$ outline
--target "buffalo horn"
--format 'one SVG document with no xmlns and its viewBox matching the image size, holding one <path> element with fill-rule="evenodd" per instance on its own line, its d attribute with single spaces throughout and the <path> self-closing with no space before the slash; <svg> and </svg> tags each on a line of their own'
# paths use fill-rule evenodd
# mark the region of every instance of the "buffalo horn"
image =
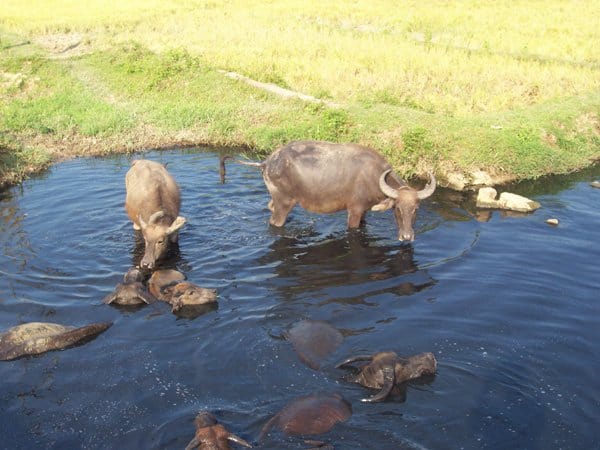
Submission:
<svg viewBox="0 0 600 450">
<path fill-rule="evenodd" d="M 185 448 L 185 450 L 192 450 L 198 448 L 201 444 L 201 442 L 198 437 L 195 436 L 189 443 Z"/>
<path fill-rule="evenodd" d="M 148 223 L 150 224 L 154 224 L 154 223 L 165 215 L 164 211 L 161 210 L 154 213 L 149 217 Z"/>
<path fill-rule="evenodd" d="M 398 194 L 397 190 L 393 188 L 386 183 L 385 179 L 388 173 L 389 173 L 393 170 L 391 169 L 387 169 L 380 177 L 379 182 L 379 186 L 382 192 L 387 196 L 394 199 L 397 199 L 398 195 Z"/>
<path fill-rule="evenodd" d="M 371 397 L 367 398 L 361 399 L 362 402 L 378 402 L 384 400 L 388 396 L 392 389 L 394 385 L 395 381 L 395 371 L 393 366 L 387 366 L 382 369 L 383 373 L 383 384 L 381 389 L 378 393 Z"/>
<path fill-rule="evenodd" d="M 228 440 L 229 440 L 243 446 L 248 448 L 252 448 L 252 445 L 245 440 L 238 436 L 233 434 L 231 434 L 228 436 Z"/>
<path fill-rule="evenodd" d="M 370 355 L 356 355 L 358 356 L 351 357 L 341 362 L 334 367 L 339 368 L 350 363 L 358 361 L 372 361 L 373 357 Z"/>
<path fill-rule="evenodd" d="M 433 174 L 433 173 L 428 171 L 428 176 L 429 174 L 430 181 L 425 187 L 425 188 L 417 192 L 417 195 L 420 200 L 427 198 L 432 195 L 436 188 L 436 180 Z"/>
</svg>

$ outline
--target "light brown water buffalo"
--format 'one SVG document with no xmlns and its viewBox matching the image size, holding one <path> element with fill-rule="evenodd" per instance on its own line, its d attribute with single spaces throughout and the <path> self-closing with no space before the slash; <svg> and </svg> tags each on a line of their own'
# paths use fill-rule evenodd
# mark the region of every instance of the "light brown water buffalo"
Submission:
<svg viewBox="0 0 600 450">
<path fill-rule="evenodd" d="M 136 268 L 131 268 L 124 276 L 123 283 L 117 284 L 114 291 L 103 299 L 103 302 L 107 304 L 128 305 L 137 305 L 154 303 L 153 302 L 157 300 L 148 291 L 143 283 L 144 279 L 143 275 L 140 270 Z"/>
<path fill-rule="evenodd" d="M 338 364 L 336 367 L 341 367 L 357 361 L 368 361 L 368 363 L 359 368 L 359 373 L 350 380 L 372 389 L 380 389 L 380 392 L 369 398 L 362 399 L 363 402 L 375 402 L 384 400 L 392 391 L 392 389 L 404 382 L 426 375 L 434 375 L 436 371 L 437 365 L 436 359 L 432 353 L 423 353 L 405 358 L 401 358 L 394 352 L 389 351 L 385 352 L 380 352 L 373 355 L 363 355 L 352 357 Z"/>
<path fill-rule="evenodd" d="M 125 208 L 135 230 L 141 230 L 145 243 L 145 252 L 140 264 L 142 268 L 153 269 L 157 261 L 166 256 L 170 244 L 178 241 L 178 231 L 185 223 L 185 217 L 179 216 L 180 204 L 180 191 L 175 181 L 163 165 L 149 160 L 135 160 L 126 175 L 126 195 Z"/>
<path fill-rule="evenodd" d="M 157 270 L 153 272 L 148 282 L 150 293 L 155 297 L 162 301 L 169 302 L 171 297 L 170 288 L 177 284 L 186 280 L 186 276 L 182 273 L 173 269 L 163 269 L 161 270 Z"/>
<path fill-rule="evenodd" d="M 268 205 L 271 212 L 270 224 L 279 227 L 285 223 L 288 214 L 297 203 L 310 212 L 321 213 L 330 213 L 347 209 L 348 217 L 347 222 L 348 228 L 358 228 L 367 210 L 380 211 L 393 208 L 399 231 L 398 239 L 402 241 L 414 241 L 413 229 L 419 202 L 432 195 L 436 187 L 435 177 L 430 173 L 430 183 L 422 190 L 416 190 L 409 186 L 394 173 L 389 163 L 375 150 L 356 144 L 343 144 L 315 141 L 294 141 L 276 150 L 262 163 L 253 163 L 241 161 L 236 162 L 261 168 L 266 186 L 272 197 Z M 224 161 L 229 157 L 221 157 L 221 176 L 224 181 Z"/>
<path fill-rule="evenodd" d="M 204 288 L 189 282 L 185 281 L 184 282 L 180 282 L 168 289 L 170 296 L 169 302 L 172 306 L 172 312 L 177 312 L 186 307 L 196 307 L 216 303 L 217 299 L 216 290 Z"/>
<path fill-rule="evenodd" d="M 204 288 L 185 280 L 186 276 L 177 270 L 169 269 L 154 271 L 148 282 L 150 293 L 160 300 L 164 301 L 172 305 L 172 312 L 178 312 L 185 308 L 191 313 L 190 308 L 197 308 L 208 305 L 215 305 L 217 301 L 217 295 L 216 290 Z M 205 309 L 197 309 L 198 314 Z"/>
<path fill-rule="evenodd" d="M 195 436 L 186 447 L 186 450 L 192 450 L 196 449 L 203 450 L 230 450 L 229 441 L 239 444 L 249 448 L 253 446 L 243 439 L 231 433 L 222 425 L 217 423 L 216 418 L 210 413 L 205 411 L 199 413 L 194 420 L 194 424 L 196 428 Z"/>
<path fill-rule="evenodd" d="M 80 327 L 67 326 L 55 323 L 37 322 L 30 322 L 13 327 L 0 334 L 0 360 L 10 360 L 26 356 L 35 355 L 49 351 L 62 349 L 84 343 L 103 332 L 110 327 L 113 323 L 98 323 Z"/>
<path fill-rule="evenodd" d="M 287 405 L 264 425 L 259 436 L 259 442 L 268 433 L 271 428 L 275 427 L 281 430 L 284 434 L 300 436 L 305 435 L 317 435 L 325 433 L 331 430 L 338 422 L 342 422 L 348 419 L 352 414 L 351 404 L 338 394 L 311 394 L 294 400 Z"/>
</svg>

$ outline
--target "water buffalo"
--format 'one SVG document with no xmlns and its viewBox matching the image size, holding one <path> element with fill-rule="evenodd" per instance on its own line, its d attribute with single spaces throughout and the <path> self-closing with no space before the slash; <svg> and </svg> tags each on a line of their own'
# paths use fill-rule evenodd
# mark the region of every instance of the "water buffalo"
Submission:
<svg viewBox="0 0 600 450">
<path fill-rule="evenodd" d="M 293 347 L 302 362 L 314 370 L 319 370 L 323 360 L 340 346 L 344 338 L 341 332 L 328 323 L 323 321 L 313 320 L 302 320 L 296 323 L 284 333 L 284 337 L 292 342 Z"/>
<path fill-rule="evenodd" d="M 351 404 L 338 394 L 332 393 L 325 393 L 323 394 L 313 394 L 298 398 L 290 402 L 264 425 L 258 439 L 260 442 L 269 433 L 270 429 L 274 427 L 280 429 L 284 434 L 300 436 L 305 435 L 317 435 L 329 432 L 337 423 L 347 420 L 352 414 L 352 409 Z"/>
<path fill-rule="evenodd" d="M 185 281 L 176 284 L 169 289 L 171 298 L 169 302 L 172 306 L 172 312 L 177 312 L 185 307 L 192 307 L 213 304 L 217 303 L 217 297 L 216 290 L 212 289 L 203 288 L 192 283 Z"/>
<path fill-rule="evenodd" d="M 149 160 L 135 160 L 126 175 L 126 195 L 125 208 L 135 230 L 141 230 L 145 243 L 145 252 L 140 264 L 142 268 L 153 269 L 157 261 L 166 256 L 170 244 L 178 241 L 178 231 L 185 223 L 185 217 L 178 216 L 180 207 L 180 193 L 176 182 L 163 165 Z"/>
<path fill-rule="evenodd" d="M 113 323 L 97 323 L 80 327 L 67 326 L 55 323 L 41 322 L 30 322 L 13 327 L 0 334 L 0 360 L 3 361 L 16 359 L 21 357 L 40 354 L 49 351 L 62 349 L 81 344 L 95 337 L 110 327 Z"/>
<path fill-rule="evenodd" d="M 240 161 L 236 162 L 261 168 L 264 180 L 272 198 L 268 205 L 271 212 L 270 224 L 279 227 L 285 223 L 288 214 L 297 203 L 307 210 L 316 213 L 330 213 L 343 210 L 348 210 L 347 228 L 358 228 L 367 210 L 381 211 L 393 208 L 399 230 L 398 239 L 402 241 L 414 241 L 413 227 L 419 202 L 432 195 L 436 187 L 435 177 L 429 172 L 430 182 L 423 190 L 417 190 L 410 187 L 393 172 L 391 166 L 377 151 L 361 145 L 313 141 L 294 141 L 278 149 L 265 160 L 259 163 Z M 221 179 L 224 180 L 224 161 L 229 157 L 221 157 Z"/>
<path fill-rule="evenodd" d="M 103 299 L 103 302 L 107 304 L 128 305 L 137 305 L 153 303 L 156 299 L 151 295 L 143 284 L 144 278 L 142 272 L 136 268 L 131 268 L 124 276 L 123 283 L 117 284 L 114 291 Z"/>
<path fill-rule="evenodd" d="M 186 447 L 186 450 L 192 450 L 196 449 L 205 450 L 230 450 L 229 441 L 231 441 L 249 448 L 253 446 L 243 439 L 229 432 L 223 425 L 219 424 L 214 416 L 210 412 L 203 411 L 196 416 L 194 423 L 196 430 L 195 436 Z"/>
<path fill-rule="evenodd" d="M 362 355 L 349 358 L 337 365 L 338 368 L 357 361 L 368 361 L 351 380 L 366 387 L 380 390 L 381 391 L 369 398 L 362 399 L 363 402 L 376 402 L 384 400 L 392 391 L 394 388 L 404 382 L 426 375 L 434 375 L 437 367 L 437 363 L 433 354 L 429 352 L 416 355 L 405 358 L 399 357 L 396 353 L 389 351 L 377 353 L 373 355 Z"/>
<path fill-rule="evenodd" d="M 170 289 L 177 284 L 186 280 L 186 276 L 182 273 L 173 269 L 161 269 L 153 272 L 148 282 L 150 292 L 153 296 L 162 301 L 169 302 L 171 301 L 171 293 Z"/>
</svg>

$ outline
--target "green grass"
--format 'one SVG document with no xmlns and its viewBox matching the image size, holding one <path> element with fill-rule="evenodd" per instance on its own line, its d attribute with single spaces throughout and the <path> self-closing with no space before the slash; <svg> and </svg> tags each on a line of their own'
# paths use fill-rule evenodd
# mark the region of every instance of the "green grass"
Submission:
<svg viewBox="0 0 600 450">
<path fill-rule="evenodd" d="M 470 1 L 349 1 L 330 2 L 281 0 L 276 2 L 177 0 L 92 1 L 79 4 L 64 0 L 31 0 L 26 8 L 18 0 L 4 0 L 0 9 L 0 129 L 23 149 L 33 140 L 59 154 L 61 136 L 92 138 L 106 151 L 132 150 L 135 146 L 187 142 L 244 146 L 264 154 L 295 138 L 361 142 L 382 151 L 403 176 L 433 168 L 442 176 L 450 172 L 469 173 L 480 168 L 498 176 L 533 178 L 550 173 L 570 172 L 600 158 L 600 55 L 597 51 L 599 0 L 575 3 L 565 0 Z M 288 100 L 225 77 L 219 70 L 232 70 L 247 76 L 337 103 L 338 108 L 295 100 Z"/>
</svg>

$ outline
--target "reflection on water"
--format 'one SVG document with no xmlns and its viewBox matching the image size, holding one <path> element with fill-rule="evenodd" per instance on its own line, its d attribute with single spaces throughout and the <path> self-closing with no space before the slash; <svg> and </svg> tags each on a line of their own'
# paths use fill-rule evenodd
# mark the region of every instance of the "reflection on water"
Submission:
<svg viewBox="0 0 600 450">
<path fill-rule="evenodd" d="M 369 213 L 364 228 L 347 233 L 345 213 L 315 216 L 297 207 L 285 227 L 278 229 L 268 226 L 267 193 L 259 170 L 231 163 L 226 185 L 220 185 L 216 153 L 191 150 L 145 153 L 146 157 L 166 163 L 182 188 L 182 211 L 189 220 L 180 233 L 179 246 L 162 265 L 183 272 L 192 283 L 219 291 L 218 308 L 199 314 L 174 316 L 168 304 L 158 303 L 134 309 L 115 308 L 101 303 L 132 265 L 138 264 L 143 252 L 124 210 L 124 177 L 132 158 L 78 159 L 55 166 L 46 174 L 0 194 L 0 330 L 28 321 L 46 321 L 74 325 L 111 320 L 115 324 L 95 340 L 81 347 L 0 364 L 3 448 L 183 448 L 194 435 L 193 419 L 199 410 L 209 410 L 234 433 L 254 442 L 266 421 L 287 401 L 316 391 L 341 393 L 353 406 L 353 416 L 322 438 L 339 449 L 370 448 L 596 448 L 599 435 L 590 425 L 596 418 L 600 391 L 596 381 L 600 358 L 597 318 L 598 272 L 600 191 L 586 184 L 600 175 L 598 166 L 573 177 L 553 178 L 500 189 L 532 197 L 543 204 L 537 212 L 519 217 L 476 210 L 472 193 L 437 192 L 420 207 L 415 228 L 418 234 L 411 246 L 397 243 L 392 212 Z M 433 351 L 439 363 L 436 377 L 403 385 L 400 396 L 374 405 L 361 404 L 365 389 L 343 382 L 344 372 L 333 365 L 349 355 L 386 350 L 405 355 Z M 344 336 L 319 362 L 318 371 L 305 365 L 282 335 L 301 320 L 325 322 Z M 272 443 L 280 448 L 304 448 L 300 439 L 279 437 Z M 558 228 L 544 224 L 548 216 L 560 219 Z M 303 335 L 309 344 L 302 354 L 313 351 L 314 341 Z"/>
<path fill-rule="evenodd" d="M 412 245 L 387 244 L 380 238 L 369 236 L 363 229 L 321 238 L 316 243 L 293 237 L 282 237 L 275 240 L 269 247 L 269 252 L 258 260 L 260 264 L 273 265 L 277 278 L 275 282 L 283 299 L 291 300 L 321 293 L 320 297 L 327 297 L 326 293 L 331 292 L 330 297 L 339 302 L 360 302 L 363 298 L 376 294 L 393 293 L 399 296 L 409 295 L 432 285 L 436 282 L 424 272 L 420 272 L 414 259 L 414 250 Z M 313 232 L 309 236 L 319 235 Z"/>
</svg>

